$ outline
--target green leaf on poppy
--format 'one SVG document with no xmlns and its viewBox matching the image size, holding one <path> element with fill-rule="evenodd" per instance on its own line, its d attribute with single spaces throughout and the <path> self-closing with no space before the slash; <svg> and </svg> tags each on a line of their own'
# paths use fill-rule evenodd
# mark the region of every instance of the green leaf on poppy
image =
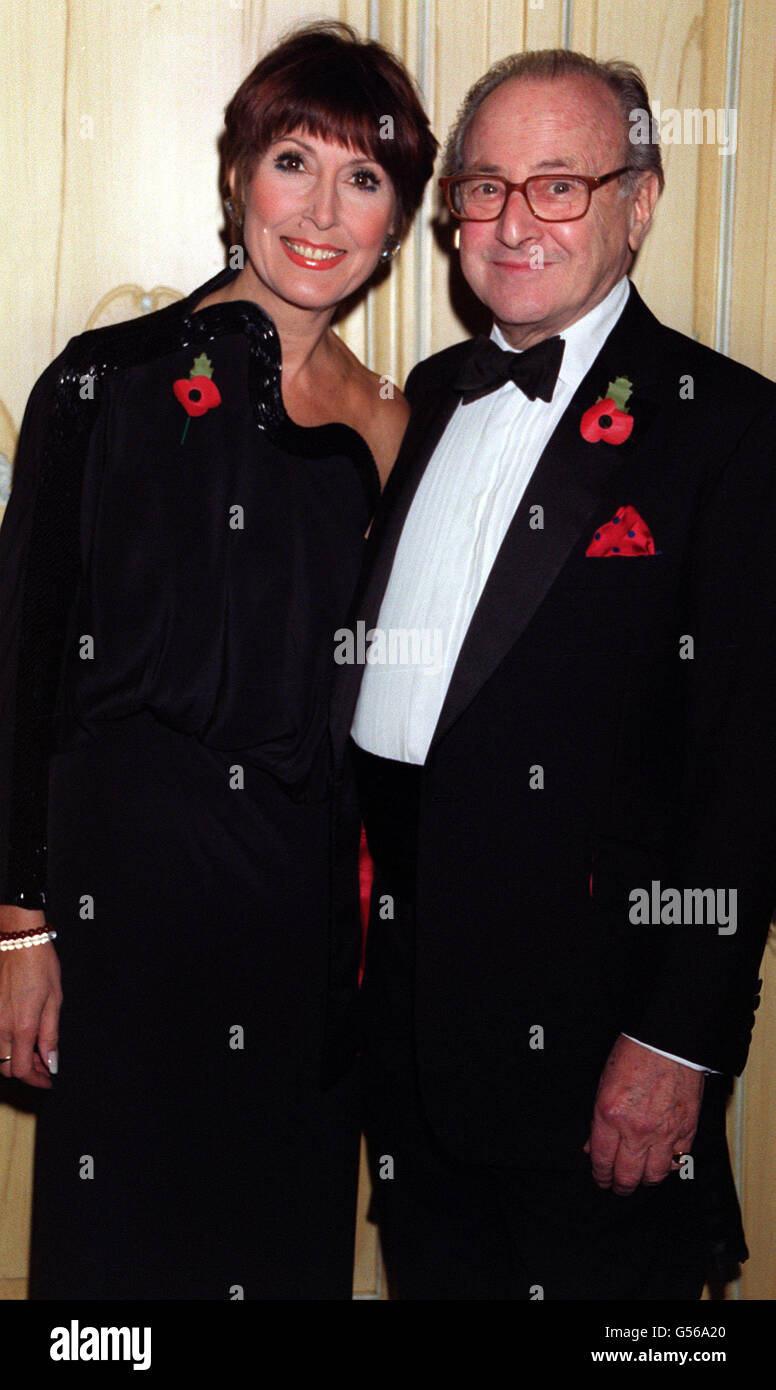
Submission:
<svg viewBox="0 0 776 1390">
<path fill-rule="evenodd" d="M 206 353 L 202 353 L 195 359 L 193 367 L 190 373 L 190 377 L 201 376 L 212 378 L 213 370 L 212 363 Z"/>
<path fill-rule="evenodd" d="M 614 382 L 610 382 L 607 388 L 607 398 L 611 398 L 618 409 L 627 412 L 627 403 L 633 389 L 633 383 L 626 377 L 622 376 L 618 376 Z"/>
</svg>

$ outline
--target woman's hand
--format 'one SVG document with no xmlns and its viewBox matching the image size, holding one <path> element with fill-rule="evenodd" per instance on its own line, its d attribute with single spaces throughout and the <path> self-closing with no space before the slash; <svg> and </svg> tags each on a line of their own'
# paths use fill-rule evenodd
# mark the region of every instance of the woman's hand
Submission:
<svg viewBox="0 0 776 1390">
<path fill-rule="evenodd" d="M 0 952 L 0 1058 L 11 1058 L 0 1064 L 0 1074 L 39 1088 L 50 1088 L 57 1066 L 58 1021 L 62 997 L 58 958 L 52 942 L 31 947 Z M 21 909 L 13 906 L 1 906 L 0 911 L 0 933 L 43 927 L 46 921 L 44 912 Z"/>
</svg>

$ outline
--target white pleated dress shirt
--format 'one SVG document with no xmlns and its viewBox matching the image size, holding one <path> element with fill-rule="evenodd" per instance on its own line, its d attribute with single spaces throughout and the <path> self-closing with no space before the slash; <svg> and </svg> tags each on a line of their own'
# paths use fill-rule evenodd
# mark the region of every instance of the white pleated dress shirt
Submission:
<svg viewBox="0 0 776 1390">
<path fill-rule="evenodd" d="M 624 308 L 630 289 L 624 276 L 602 301 L 561 335 L 566 345 L 552 401 L 531 400 L 511 381 L 479 400 L 458 404 L 420 481 L 403 529 L 376 625 L 381 633 L 418 632 L 426 636 L 425 646 L 418 638 L 415 661 L 367 661 L 352 729 L 353 739 L 365 750 L 390 759 L 423 765 L 468 627 L 506 533 L 545 446 Z M 490 337 L 501 347 L 512 350 L 495 324 Z"/>
<path fill-rule="evenodd" d="M 629 295 L 629 281 L 623 276 L 600 303 L 560 335 L 566 345 L 552 401 L 530 400 L 511 380 L 481 399 L 457 406 L 424 472 L 407 515 L 376 626 L 383 639 L 383 658 L 366 662 L 351 737 L 363 750 L 385 758 L 420 765 L 424 764 L 467 630 L 507 531 L 545 447 L 575 393 L 623 311 Z M 490 337 L 503 349 L 513 351 L 495 324 Z M 673 1060 L 685 1061 L 655 1048 L 649 1049 Z"/>
</svg>

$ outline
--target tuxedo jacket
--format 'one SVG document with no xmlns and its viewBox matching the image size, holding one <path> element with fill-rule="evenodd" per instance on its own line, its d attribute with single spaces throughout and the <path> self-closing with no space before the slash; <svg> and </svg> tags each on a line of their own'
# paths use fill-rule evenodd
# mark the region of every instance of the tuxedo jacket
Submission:
<svg viewBox="0 0 776 1390">
<path fill-rule="evenodd" d="M 419 1080 L 429 1122 L 451 1152 L 478 1161 L 574 1163 L 587 1136 L 601 1067 L 620 1032 L 724 1074 L 740 1073 L 746 1059 L 759 983 L 757 975 L 776 895 L 776 387 L 763 377 L 658 323 L 632 286 L 626 307 L 545 448 L 505 536 L 465 637 L 422 773 L 417 876 L 416 1046 Z M 460 398 L 451 385 L 473 344 L 464 341 L 421 362 L 407 380 L 411 421 L 369 537 L 366 572 L 352 617 L 375 625 L 403 526 L 422 475 Z M 630 378 L 633 429 L 624 443 L 586 442 L 580 420 L 618 375 Z M 592 557 L 585 550 L 622 506 L 633 506 L 655 539 L 652 555 Z M 654 896 L 666 889 L 712 889 L 724 923 L 712 912 L 708 895 L 679 922 L 633 920 L 635 888 Z M 342 786 L 347 785 L 347 740 L 363 668 L 342 666 L 332 709 L 332 734 Z"/>
</svg>

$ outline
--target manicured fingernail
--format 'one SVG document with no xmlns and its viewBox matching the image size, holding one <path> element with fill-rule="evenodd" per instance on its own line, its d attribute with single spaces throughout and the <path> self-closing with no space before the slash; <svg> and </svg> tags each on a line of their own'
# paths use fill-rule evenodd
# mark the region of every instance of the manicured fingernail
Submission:
<svg viewBox="0 0 776 1390">
<path fill-rule="evenodd" d="M 48 1054 L 47 1064 L 49 1072 L 54 1076 L 58 1073 L 58 1051 L 53 1051 Z"/>
</svg>

